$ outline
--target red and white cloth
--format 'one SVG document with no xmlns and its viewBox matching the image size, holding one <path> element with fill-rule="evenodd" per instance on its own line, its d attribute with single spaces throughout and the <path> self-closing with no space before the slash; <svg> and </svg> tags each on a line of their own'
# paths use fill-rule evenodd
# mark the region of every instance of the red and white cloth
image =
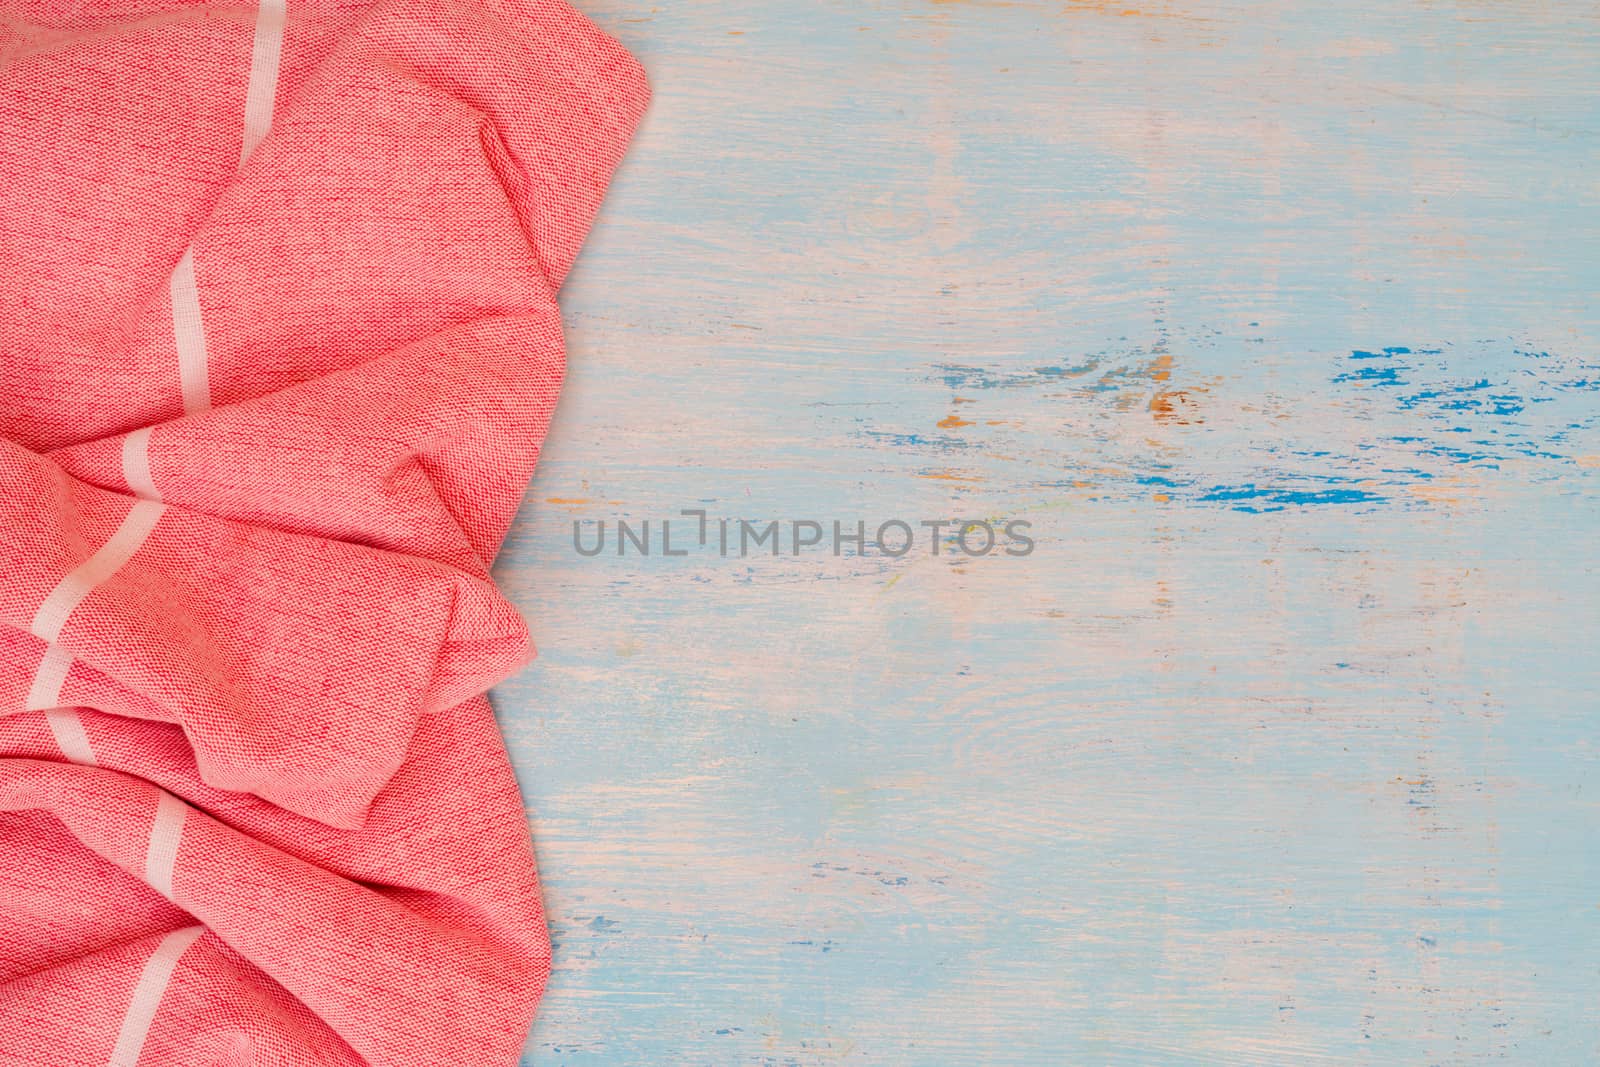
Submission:
<svg viewBox="0 0 1600 1067">
<path fill-rule="evenodd" d="M 649 97 L 641 67 L 620 46 L 559 0 L 91 0 L 0 0 L 0 1065 L 95 1067 L 470 1067 L 516 1063 L 551 962 L 525 813 L 484 691 L 532 656 L 524 623 L 488 572 L 532 471 L 564 373 L 556 297 Z"/>
</svg>

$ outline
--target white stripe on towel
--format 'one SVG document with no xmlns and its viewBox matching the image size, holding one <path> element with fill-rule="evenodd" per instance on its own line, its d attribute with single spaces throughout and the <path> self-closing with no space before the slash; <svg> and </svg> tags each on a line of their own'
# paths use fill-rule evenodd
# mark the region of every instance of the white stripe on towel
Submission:
<svg viewBox="0 0 1600 1067">
<path fill-rule="evenodd" d="M 205 931 L 205 927 L 196 925 L 171 932 L 163 938 L 145 964 L 133 993 L 107 1067 L 136 1067 L 144 1044 L 164 993 L 183 954 Z"/>
<path fill-rule="evenodd" d="M 145 879 L 149 885 L 169 900 L 173 898 L 173 874 L 186 816 L 187 804 L 163 790 L 159 794 L 155 815 L 152 822 L 145 864 Z"/>
<path fill-rule="evenodd" d="M 47 710 L 47 722 L 62 753 L 72 762 L 92 766 L 97 763 L 77 712 L 60 708 L 60 691 L 74 661 L 72 655 L 56 642 L 70 615 L 94 589 L 107 580 L 125 565 L 145 542 L 165 508 L 159 501 L 136 501 L 113 536 L 91 557 L 66 575 L 38 608 L 30 624 L 30 632 L 49 644 L 38 666 L 26 700 L 26 710 Z"/>
<path fill-rule="evenodd" d="M 70 762 L 89 767 L 97 766 L 97 761 L 78 712 L 72 708 L 53 708 L 45 712 L 47 722 L 59 748 Z"/>
<path fill-rule="evenodd" d="M 39 607 L 30 623 L 30 632 L 42 640 L 52 643 L 56 642 L 70 615 L 95 588 L 109 579 L 128 562 L 143 544 L 156 525 L 165 509 L 160 502 L 138 500 L 111 538 L 87 560 L 65 576 Z"/>
<path fill-rule="evenodd" d="M 161 501 L 161 495 L 154 483 L 150 467 L 149 450 L 151 428 L 147 427 L 132 432 L 124 437 L 122 452 L 122 465 L 124 477 L 130 491 L 137 497 L 144 500 Z"/>
<path fill-rule="evenodd" d="M 193 248 L 186 250 L 174 270 L 170 282 L 174 335 L 178 359 L 178 367 L 184 413 L 208 411 L 211 405 L 206 343 L 196 281 Z"/>
<path fill-rule="evenodd" d="M 241 167 L 268 132 L 273 113 L 286 14 L 286 0 L 260 0 L 252 48 L 251 66 L 244 111 L 244 124 L 240 163 Z"/>
<path fill-rule="evenodd" d="M 172 274 L 169 285 L 183 410 L 186 414 L 208 411 L 212 404 L 206 339 L 194 262 L 193 246 L 184 251 Z M 269 132 L 274 108 L 286 18 L 286 0 L 259 0 L 251 50 L 251 58 L 243 115 L 239 166 L 244 164 Z"/>
<path fill-rule="evenodd" d="M 24 708 L 29 711 L 59 708 L 60 691 L 73 663 L 73 657 L 64 647 L 53 643 L 47 646 L 36 671 Z"/>
</svg>

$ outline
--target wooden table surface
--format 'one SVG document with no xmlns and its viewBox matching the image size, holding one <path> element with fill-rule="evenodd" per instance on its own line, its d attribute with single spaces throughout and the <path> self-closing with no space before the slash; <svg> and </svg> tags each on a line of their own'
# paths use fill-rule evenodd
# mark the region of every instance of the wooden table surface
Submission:
<svg viewBox="0 0 1600 1067">
<path fill-rule="evenodd" d="M 1600 335 L 1600 23 L 1590 2 L 1357 0 L 1330 5 L 1176 0 L 578 3 L 650 68 L 657 97 L 565 294 L 571 374 L 541 467 L 497 574 L 531 620 L 542 658 L 496 696 L 546 880 L 556 968 L 525 1061 L 533 1065 L 1591 1064 L 1600 1061 L 1600 796 L 1596 654 Z M 1032 554 L 969 556 L 922 521 L 1026 520 Z M 830 545 L 832 531 L 900 519 L 916 536 L 904 556 Z M 720 519 L 780 525 L 781 550 L 717 551 Z M 615 551 L 616 520 L 651 524 L 651 555 Z M 792 553 L 793 521 L 818 521 L 824 544 Z"/>
</svg>

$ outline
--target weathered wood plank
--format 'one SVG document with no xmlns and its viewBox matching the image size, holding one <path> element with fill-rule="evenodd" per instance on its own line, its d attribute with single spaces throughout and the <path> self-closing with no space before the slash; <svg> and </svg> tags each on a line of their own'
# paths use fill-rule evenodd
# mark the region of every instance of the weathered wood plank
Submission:
<svg viewBox="0 0 1600 1067">
<path fill-rule="evenodd" d="M 1597 404 L 1597 19 L 1586 3 L 1376 3 L 701 3 L 651 9 L 598 0 L 583 6 L 646 60 L 658 98 L 567 292 L 571 377 L 539 475 L 498 572 L 530 617 L 543 658 L 496 698 L 530 804 L 557 947 L 557 970 L 526 1057 L 529 1064 L 1591 1063 L 1600 1055 L 1595 710 Z M 736 520 L 1026 518 L 1038 547 L 1026 558 L 912 552 L 900 559 L 813 550 L 781 557 L 660 556 L 659 523 L 690 507 Z M 572 521 L 652 520 L 657 552 L 585 558 L 572 551 Z"/>
</svg>

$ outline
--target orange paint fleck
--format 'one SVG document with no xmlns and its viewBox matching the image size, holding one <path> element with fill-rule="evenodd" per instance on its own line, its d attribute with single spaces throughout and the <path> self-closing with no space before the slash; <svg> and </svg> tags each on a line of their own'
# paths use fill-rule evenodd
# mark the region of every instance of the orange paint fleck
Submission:
<svg viewBox="0 0 1600 1067">
<path fill-rule="evenodd" d="M 930 479 L 957 482 L 968 482 L 973 483 L 981 481 L 981 478 L 974 476 L 960 475 L 950 471 L 921 472 L 918 477 Z"/>
<path fill-rule="evenodd" d="M 593 502 L 588 498 L 569 498 L 551 497 L 544 499 L 546 503 L 561 505 L 584 505 Z"/>
<path fill-rule="evenodd" d="M 951 415 L 939 421 L 936 426 L 945 429 L 954 429 L 975 424 L 969 421 L 963 420 L 955 414 Z"/>
<path fill-rule="evenodd" d="M 1129 7 L 1106 0 L 1069 0 L 1065 8 L 1070 12 L 1089 13 L 1128 18 L 1178 19 L 1193 22 L 1208 22 L 1213 20 L 1202 17 L 1184 14 L 1174 11 L 1170 3 L 1153 3 L 1144 8 Z"/>
<path fill-rule="evenodd" d="M 1168 392 L 1160 392 L 1151 398 L 1148 409 L 1158 421 L 1175 423 L 1181 425 L 1205 422 L 1199 413 L 1198 403 L 1189 391 L 1177 390 Z"/>
<path fill-rule="evenodd" d="M 1170 495 L 1163 493 L 1157 493 L 1153 495 L 1154 501 L 1164 503 L 1170 501 Z"/>
<path fill-rule="evenodd" d="M 1414 496 L 1434 504 L 1449 505 L 1461 503 L 1465 499 L 1481 496 L 1482 488 L 1476 481 L 1457 476 L 1446 476 L 1426 483 L 1414 484 L 1406 487 L 1407 491 Z"/>
<path fill-rule="evenodd" d="M 1151 376 L 1154 381 L 1164 383 L 1170 379 L 1174 361 L 1170 353 L 1162 352 L 1157 357 L 1151 366 Z"/>
</svg>

